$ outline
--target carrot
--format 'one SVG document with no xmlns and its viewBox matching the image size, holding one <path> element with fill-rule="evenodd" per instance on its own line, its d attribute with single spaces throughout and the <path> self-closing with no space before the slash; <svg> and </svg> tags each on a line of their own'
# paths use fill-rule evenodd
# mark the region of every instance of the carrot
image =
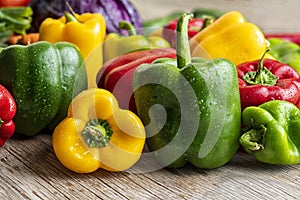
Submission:
<svg viewBox="0 0 300 200">
<path fill-rule="evenodd" d="M 21 35 L 16 35 L 10 36 L 9 44 L 13 45 L 14 44 L 21 44 L 25 45 L 33 43 L 39 41 L 39 33 L 27 33 L 29 34 Z"/>
</svg>

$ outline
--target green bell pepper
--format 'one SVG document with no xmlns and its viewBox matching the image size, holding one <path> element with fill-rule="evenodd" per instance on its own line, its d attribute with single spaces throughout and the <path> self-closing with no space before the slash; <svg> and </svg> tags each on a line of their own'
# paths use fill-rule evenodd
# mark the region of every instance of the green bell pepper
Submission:
<svg viewBox="0 0 300 200">
<path fill-rule="evenodd" d="M 152 155 L 159 161 L 162 166 L 175 167 L 180 167 L 185 165 L 188 161 L 197 167 L 202 168 L 215 168 L 223 165 L 229 161 L 239 147 L 240 125 L 240 119 L 241 111 L 236 67 L 231 61 L 224 59 L 207 60 L 202 58 L 191 58 L 189 48 L 187 28 L 188 20 L 193 16 L 184 14 L 178 19 L 177 30 L 177 60 L 166 58 L 160 59 L 155 61 L 151 64 L 142 64 L 135 70 L 133 81 L 134 95 L 136 103 L 138 114 L 145 126 L 147 135 L 147 143 Z"/>
<path fill-rule="evenodd" d="M 269 38 L 268 40 L 270 44 L 270 49 L 269 54 L 271 55 L 280 62 L 290 65 L 292 67 L 300 74 L 300 47 L 298 44 L 288 41 L 282 40 L 284 39 L 273 38 Z"/>
<path fill-rule="evenodd" d="M 120 21 L 119 25 L 121 30 L 122 29 L 127 30 L 129 35 L 127 36 L 120 35 L 116 33 L 109 33 L 105 39 L 103 46 L 103 61 L 104 63 L 111 59 L 129 52 L 145 50 L 145 49 L 162 48 L 169 48 L 170 44 L 164 38 L 157 36 L 152 36 L 146 37 L 142 35 L 137 34 L 135 29 L 134 26 L 126 21 Z"/>
<path fill-rule="evenodd" d="M 65 42 L 60 42 L 53 45 L 44 41 L 40 41 L 27 46 L 13 45 L 3 48 L 0 54 L 0 83 L 4 85 L 11 93 L 15 100 L 17 105 L 17 112 L 14 119 L 16 127 L 16 132 L 23 135 L 30 136 L 36 135 L 40 131 L 45 128 L 52 130 L 66 115 L 69 104 L 74 96 L 87 87 L 87 80 L 85 66 L 83 58 L 78 49 L 75 45 Z"/>
<path fill-rule="evenodd" d="M 300 163 L 300 139 L 299 135 L 300 125 L 300 110 L 295 105 L 285 101 L 279 100 L 275 100 L 264 103 L 257 107 L 253 106 L 247 107 L 242 113 L 242 120 L 245 130 L 245 131 L 240 138 L 240 142 L 245 151 L 254 156 L 259 161 L 266 163 L 273 164 L 288 165 Z"/>
</svg>

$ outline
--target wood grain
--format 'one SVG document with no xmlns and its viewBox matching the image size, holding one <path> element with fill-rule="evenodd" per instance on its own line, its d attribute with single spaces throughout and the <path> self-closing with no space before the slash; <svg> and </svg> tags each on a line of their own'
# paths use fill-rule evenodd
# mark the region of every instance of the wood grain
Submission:
<svg viewBox="0 0 300 200">
<path fill-rule="evenodd" d="M 240 150 L 229 163 L 222 167 L 212 170 L 199 169 L 189 165 L 179 169 L 163 169 L 142 173 L 125 172 L 117 173 L 112 173 L 100 170 L 90 174 L 76 174 L 63 167 L 56 158 L 51 145 L 51 136 L 43 133 L 37 136 L 29 139 L 22 139 L 14 138 L 8 141 L 0 150 L 0 199 L 7 199 L 107 199 L 128 199 L 132 200 L 139 199 L 245 199 L 300 199 L 300 166 L 280 166 L 263 164 L 256 161 L 250 156 Z M 236 9 L 242 11 L 249 20 L 255 22 L 265 31 L 290 32 L 300 31 L 300 26 L 298 25 L 300 1 L 296 0 L 280 0 L 276 1 L 262 0 L 258 1 L 250 0 L 203 0 L 191 0 L 187 1 L 177 0 L 166 0 L 162 1 L 154 0 L 149 1 L 143 0 L 133 0 L 144 19 L 161 16 L 175 10 L 183 10 L 188 11 L 195 7 L 211 7 L 226 10 Z"/>
<path fill-rule="evenodd" d="M 30 139 L 10 139 L 5 146 L 0 149 L 0 193 L 1 199 L 174 199 L 244 199 L 263 198 L 270 199 L 275 197 L 279 199 L 297 199 L 300 194 L 300 166 L 280 166 L 263 164 L 256 161 L 250 156 L 241 151 L 238 152 L 229 163 L 222 167 L 216 169 L 210 170 L 199 169 L 189 165 L 179 169 L 162 169 L 145 173 L 134 173 L 126 172 L 112 173 L 100 170 L 90 174 L 77 174 L 70 171 L 63 167 L 58 161 L 55 156 L 51 146 L 51 135 L 42 134 Z"/>
</svg>

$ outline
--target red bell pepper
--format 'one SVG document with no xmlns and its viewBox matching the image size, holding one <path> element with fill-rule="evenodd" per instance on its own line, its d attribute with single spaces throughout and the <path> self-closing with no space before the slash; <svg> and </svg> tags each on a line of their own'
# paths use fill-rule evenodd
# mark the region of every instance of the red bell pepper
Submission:
<svg viewBox="0 0 300 200">
<path fill-rule="evenodd" d="M 6 7 L 21 6 L 27 6 L 29 4 L 30 0 L 0 0 L 0 7 Z"/>
<path fill-rule="evenodd" d="M 300 77 L 298 73 L 290 66 L 274 60 L 270 59 L 266 59 L 262 58 L 263 59 L 248 62 L 240 64 L 237 68 L 239 80 L 239 87 L 240 91 L 241 105 L 242 109 L 243 109 L 249 106 L 257 106 L 262 104 L 265 102 L 273 100 L 284 100 L 294 104 L 299 108 L 300 102 Z"/>
<path fill-rule="evenodd" d="M 159 58 L 176 58 L 176 50 L 172 48 L 157 48 L 159 49 L 145 50 L 141 51 L 133 52 L 119 56 L 105 63 L 97 75 L 98 87 L 106 89 L 114 94 L 119 103 L 119 106 L 124 109 L 128 109 L 136 113 L 136 108 L 134 99 L 133 94 L 132 82 L 134 73 L 136 68 L 141 64 L 148 63 L 148 64 Z"/>
<path fill-rule="evenodd" d="M 214 18 L 213 17 L 209 17 L 207 16 L 208 17 L 198 18 L 194 18 L 190 20 L 189 19 L 188 28 L 188 34 L 189 38 L 191 38 L 204 28 L 213 22 Z M 175 48 L 176 46 L 176 31 L 177 23 L 178 19 L 176 19 L 171 21 L 163 27 L 162 33 L 162 37 L 165 39 L 170 43 L 171 47 Z"/>
<path fill-rule="evenodd" d="M 13 121 L 14 120 L 12 120 L 16 113 L 16 105 L 15 101 L 12 96 L 9 92 L 4 86 L 0 85 L 0 147 L 3 146 L 6 141 L 7 140 L 12 136 L 15 130 L 15 125 Z"/>
<path fill-rule="evenodd" d="M 273 38 L 277 38 L 292 42 L 296 43 L 296 44 L 300 45 L 300 33 L 268 33 L 264 34 L 266 39 Z"/>
</svg>

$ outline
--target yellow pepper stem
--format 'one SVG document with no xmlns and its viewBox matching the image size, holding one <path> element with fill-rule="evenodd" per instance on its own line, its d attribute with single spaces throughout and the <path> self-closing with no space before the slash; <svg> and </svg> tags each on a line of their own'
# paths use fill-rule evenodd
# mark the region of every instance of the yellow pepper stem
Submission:
<svg viewBox="0 0 300 200">
<path fill-rule="evenodd" d="M 84 129 L 83 130 L 82 135 L 85 140 L 85 141 L 89 148 L 90 147 L 95 148 L 106 147 L 108 144 L 113 133 L 109 123 L 105 120 L 97 119 L 90 119 L 86 124 Z"/>
<path fill-rule="evenodd" d="M 66 11 L 65 13 L 64 11 L 64 15 L 66 19 L 66 23 L 71 22 L 78 22 L 78 21 L 74 15 Z"/>
<path fill-rule="evenodd" d="M 76 15 L 75 11 L 73 9 L 69 3 L 70 2 L 66 2 L 66 5 L 69 9 L 71 13 L 70 13 L 66 11 L 65 10 L 64 15 L 66 19 L 66 23 L 71 22 L 78 22 L 78 21 L 75 15 Z"/>
</svg>

